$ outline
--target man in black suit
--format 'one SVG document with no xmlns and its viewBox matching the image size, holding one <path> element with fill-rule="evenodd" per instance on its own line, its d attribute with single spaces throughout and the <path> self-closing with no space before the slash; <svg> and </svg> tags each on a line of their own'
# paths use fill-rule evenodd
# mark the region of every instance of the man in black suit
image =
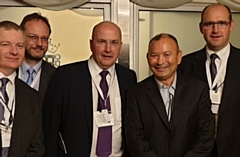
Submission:
<svg viewBox="0 0 240 157">
<path fill-rule="evenodd" d="M 47 18 L 38 13 L 33 13 L 25 16 L 22 21 L 20 25 L 24 31 L 25 35 L 26 35 L 25 48 L 25 58 L 23 63 L 19 69 L 19 73 L 18 74 L 20 79 L 27 83 L 30 86 L 39 92 L 40 97 L 42 101 L 43 101 L 48 84 L 55 70 L 55 67 L 43 60 L 43 58 L 48 49 L 48 46 L 50 39 L 49 37 L 51 33 L 51 28 Z"/>
<path fill-rule="evenodd" d="M 173 36 L 169 34 L 158 34 L 150 40 L 147 56 L 148 62 L 153 75 L 147 78 L 134 87 L 128 90 L 127 95 L 125 122 L 126 139 L 128 150 L 133 157 L 206 157 L 209 155 L 214 143 L 214 118 L 211 112 L 211 105 L 207 85 L 199 80 L 181 75 L 181 73 L 176 72 L 178 65 L 181 61 L 182 53 L 179 49 L 177 39 Z"/>
<path fill-rule="evenodd" d="M 57 69 L 50 83 L 45 99 L 43 109 L 45 141 L 46 149 L 46 157 L 93 157 L 124 156 L 126 152 L 125 148 L 123 120 L 125 105 L 124 107 L 125 94 L 125 90 L 136 83 L 136 76 L 135 72 L 120 65 L 115 63 L 121 51 L 122 46 L 121 31 L 117 25 L 108 21 L 104 21 L 95 26 L 92 33 L 92 38 L 90 41 L 90 47 L 93 55 L 87 60 L 62 66 Z M 110 128 L 111 130 L 105 136 L 104 140 L 101 139 L 102 135 L 104 129 L 108 130 Z M 102 82 L 108 85 L 108 90 L 104 90 L 102 86 Z M 103 73 L 107 74 L 106 78 L 101 74 Z M 100 148 L 104 145 L 108 149 Z"/>
<path fill-rule="evenodd" d="M 185 56 L 179 68 L 185 74 L 199 79 L 209 84 L 209 86 L 212 103 L 212 111 L 215 115 L 216 121 L 215 138 L 216 142 L 213 151 L 213 156 L 224 157 L 229 156 L 234 157 L 239 156 L 240 136 L 240 99 L 238 94 L 240 86 L 240 64 L 239 60 L 240 56 L 240 50 L 236 48 L 229 43 L 229 38 L 234 26 L 234 22 L 230 10 L 227 6 L 219 4 L 213 4 L 208 6 L 203 10 L 200 25 L 200 30 L 203 35 L 207 45 L 204 48 L 193 53 Z"/>
<path fill-rule="evenodd" d="M 21 65 L 24 58 L 24 44 L 25 40 L 24 36 L 23 31 L 20 26 L 12 22 L 8 21 L 2 21 L 0 24 L 0 86 L 0 123 L 1 133 L 0 137 L 1 141 L 1 157 L 38 157 L 43 156 L 44 152 L 43 138 L 41 109 L 40 108 L 40 100 L 38 95 L 36 91 L 31 88 L 19 79 L 16 76 L 15 70 Z"/>
</svg>

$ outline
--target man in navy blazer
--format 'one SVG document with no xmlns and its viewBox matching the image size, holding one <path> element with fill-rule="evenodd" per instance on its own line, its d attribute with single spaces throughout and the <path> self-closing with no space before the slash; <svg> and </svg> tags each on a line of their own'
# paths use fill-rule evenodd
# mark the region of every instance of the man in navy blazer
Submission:
<svg viewBox="0 0 240 157">
<path fill-rule="evenodd" d="M 181 61 L 182 53 L 178 46 L 177 39 L 173 36 L 169 34 L 158 34 L 150 40 L 147 56 L 148 62 L 153 75 L 147 78 L 134 87 L 129 89 L 127 93 L 125 124 L 126 139 L 128 150 L 133 157 L 208 157 L 212 149 L 214 141 L 214 118 L 210 109 L 211 105 L 207 85 L 201 81 L 194 78 L 186 77 L 180 73 L 176 72 L 178 65 Z"/>
<path fill-rule="evenodd" d="M 36 91 L 28 86 L 24 82 L 17 78 L 15 70 L 21 65 L 24 58 L 24 43 L 25 39 L 22 28 L 14 23 L 10 21 L 2 21 L 0 24 L 0 80 L 7 79 L 7 83 L 5 87 L 8 98 L 4 97 L 2 90 L 4 85 L 0 82 L 0 87 L 1 91 L 0 94 L 1 100 L 0 105 L 1 109 L 0 118 L 1 116 L 0 125 L 1 130 L 0 141 L 0 145 L 1 157 L 40 157 L 44 155 L 44 146 L 43 137 L 42 122 L 41 105 L 39 97 Z M 6 99 L 8 99 L 8 103 L 6 103 Z"/>
<path fill-rule="evenodd" d="M 122 45 L 121 34 L 120 28 L 115 24 L 108 21 L 104 21 L 95 26 L 92 33 L 92 38 L 90 41 L 90 47 L 93 55 L 88 60 L 74 63 L 62 66 L 57 69 L 51 81 L 48 89 L 46 95 L 43 108 L 44 128 L 46 152 L 45 157 L 89 157 L 120 156 L 124 156 L 127 152 L 125 145 L 124 130 L 123 120 L 125 107 L 124 102 L 126 89 L 136 83 L 136 76 L 135 72 L 120 65 L 115 63 L 120 53 Z M 101 95 L 103 95 L 99 85 L 101 79 L 100 72 L 102 71 L 107 71 L 107 75 L 106 78 L 109 89 L 108 94 L 110 100 L 111 112 L 113 119 L 112 132 L 111 149 L 108 155 L 99 155 L 97 149 L 99 140 L 98 139 L 98 131 L 100 126 L 97 122 L 98 118 L 94 115 L 103 113 L 98 107 L 98 99 L 102 98 Z M 107 145 L 106 140 L 103 144 Z"/>
<path fill-rule="evenodd" d="M 200 30 L 203 35 L 207 45 L 202 49 L 185 56 L 182 61 L 179 67 L 182 72 L 187 75 L 192 76 L 205 82 L 208 83 L 212 102 L 212 110 L 215 115 L 216 120 L 215 131 L 215 145 L 212 154 L 215 157 L 224 157 L 229 156 L 234 157 L 239 156 L 240 136 L 240 99 L 238 94 L 240 86 L 240 64 L 239 60 L 240 56 L 240 50 L 231 45 L 229 41 L 230 34 L 233 29 L 234 25 L 230 9 L 227 6 L 219 4 L 213 4 L 208 6 L 203 10 L 200 25 Z M 214 80 L 211 76 L 213 70 L 211 70 L 212 65 L 216 65 L 217 72 Z M 212 60 L 214 55 L 218 57 L 213 62 Z"/>
</svg>

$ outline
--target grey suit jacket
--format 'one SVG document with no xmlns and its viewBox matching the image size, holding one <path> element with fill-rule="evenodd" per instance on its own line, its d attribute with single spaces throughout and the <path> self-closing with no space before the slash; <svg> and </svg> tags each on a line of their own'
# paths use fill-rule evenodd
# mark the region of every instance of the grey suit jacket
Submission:
<svg viewBox="0 0 240 157">
<path fill-rule="evenodd" d="M 173 107 L 173 111 L 170 122 L 168 121 L 164 103 L 156 82 L 153 76 L 148 77 L 133 88 L 129 89 L 127 93 L 126 113 L 125 122 L 125 126 L 127 146 L 131 155 L 135 157 L 207 157 L 212 149 L 214 141 L 214 118 L 210 109 L 211 105 L 208 93 L 208 89 L 206 84 L 193 78 L 185 77 L 179 74 L 178 73 L 177 78 L 176 90 L 174 96 Z"/>
<path fill-rule="evenodd" d="M 42 121 L 41 106 L 39 97 L 37 92 L 22 81 L 16 77 L 15 82 L 15 110 L 11 140 L 10 144 L 9 157 L 40 157 L 44 155 L 45 148 L 44 147 L 43 138 Z"/>
<path fill-rule="evenodd" d="M 89 157 L 90 155 L 92 142 L 93 122 L 93 112 L 92 83 L 91 76 L 89 70 L 87 61 L 80 62 L 74 63 L 62 66 L 57 69 L 49 85 L 46 95 L 43 107 L 43 111 L 44 131 L 45 135 L 46 157 Z M 129 87 L 136 83 L 136 76 L 133 71 L 116 64 L 116 72 L 118 79 L 119 87 L 121 96 L 122 108 L 122 118 L 124 115 L 124 110 L 125 90 Z M 60 130 L 67 150 L 67 154 L 65 156 L 63 149 L 59 145 L 60 140 L 58 134 Z M 123 137 L 124 140 L 124 134 Z M 123 145 L 124 148 L 124 142 Z"/>
<path fill-rule="evenodd" d="M 220 107 L 219 106 L 218 123 L 218 127 L 216 141 L 217 143 L 218 157 L 224 157 L 229 156 L 234 157 L 239 156 L 240 136 L 240 99 L 239 95 L 240 83 L 240 49 L 235 48 L 231 44 L 230 50 L 230 54 L 228 59 L 226 73 L 223 90 Z M 179 66 L 179 70 L 186 75 L 192 76 L 205 82 L 207 82 L 207 78 L 205 64 L 207 58 L 206 56 L 206 52 L 205 48 L 191 54 L 184 56 L 181 65 Z"/>
</svg>

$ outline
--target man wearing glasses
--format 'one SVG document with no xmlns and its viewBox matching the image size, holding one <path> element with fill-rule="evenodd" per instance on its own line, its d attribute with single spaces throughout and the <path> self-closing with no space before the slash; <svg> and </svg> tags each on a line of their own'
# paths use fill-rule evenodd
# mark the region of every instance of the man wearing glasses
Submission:
<svg viewBox="0 0 240 157">
<path fill-rule="evenodd" d="M 20 25 L 24 31 L 25 35 L 26 35 L 25 48 L 25 58 L 23 63 L 19 69 L 19 73 L 18 74 L 20 79 L 21 79 L 34 89 L 38 91 L 41 99 L 42 101 L 44 98 L 45 92 L 47 88 L 48 84 L 49 81 L 52 75 L 55 70 L 54 66 L 50 65 L 50 64 L 43 60 L 43 58 L 48 49 L 48 45 L 50 41 L 51 28 L 47 18 L 42 16 L 38 13 L 31 13 L 33 14 L 26 15 L 23 19 Z"/>
<path fill-rule="evenodd" d="M 240 64 L 239 60 L 240 56 L 240 50 L 236 48 L 229 43 L 229 38 L 234 26 L 234 21 L 232 18 L 231 11 L 227 6 L 219 4 L 213 4 L 205 7 L 201 15 L 200 30 L 206 42 L 206 46 L 200 50 L 184 57 L 179 68 L 183 73 L 197 78 L 208 83 L 210 95 L 212 103 L 212 111 L 215 115 L 216 120 L 215 127 L 215 144 L 212 156 L 224 157 L 229 156 L 234 157 L 239 156 L 240 134 L 240 98 L 238 94 L 240 86 Z"/>
</svg>

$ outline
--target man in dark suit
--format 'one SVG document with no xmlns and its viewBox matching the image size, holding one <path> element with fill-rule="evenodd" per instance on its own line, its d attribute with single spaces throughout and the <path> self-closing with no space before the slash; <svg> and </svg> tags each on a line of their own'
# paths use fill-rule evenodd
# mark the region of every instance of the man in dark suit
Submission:
<svg viewBox="0 0 240 157">
<path fill-rule="evenodd" d="M 215 115 L 216 121 L 215 138 L 216 142 L 213 151 L 213 156 L 224 157 L 229 156 L 234 157 L 239 156 L 240 136 L 240 99 L 238 94 L 240 85 L 239 76 L 240 64 L 239 60 L 240 56 L 240 50 L 231 45 L 229 41 L 230 34 L 233 29 L 234 25 L 230 9 L 226 6 L 219 4 L 213 4 L 208 6 L 203 10 L 200 25 L 200 30 L 203 35 L 207 45 L 204 48 L 193 53 L 185 56 L 179 68 L 185 74 L 199 79 L 209 84 L 209 86 L 212 103 L 212 111 Z"/>
<path fill-rule="evenodd" d="M 90 47 L 93 55 L 88 60 L 67 65 L 58 68 L 55 73 L 50 83 L 45 99 L 43 108 L 44 126 L 46 153 L 46 157 L 93 157 L 124 156 L 126 152 L 125 147 L 123 122 L 124 110 L 125 90 L 137 82 L 135 72 L 120 65 L 115 63 L 121 51 L 122 44 L 120 28 L 115 24 L 107 20 L 96 25 L 93 30 L 90 42 Z M 108 85 L 108 90 L 103 89 L 103 82 Z M 104 72 L 106 76 L 101 76 Z"/>
<path fill-rule="evenodd" d="M 148 62 L 153 75 L 147 78 L 134 87 L 128 90 L 127 95 L 125 122 L 126 139 L 128 150 L 133 157 L 207 157 L 212 149 L 214 141 L 214 118 L 210 108 L 211 106 L 207 85 L 199 80 L 181 75 L 181 73 L 176 72 L 178 65 L 181 61 L 182 53 L 179 49 L 177 39 L 173 36 L 169 34 L 158 34 L 150 40 L 147 56 Z"/>
<path fill-rule="evenodd" d="M 24 31 L 25 35 L 26 35 L 25 48 L 25 58 L 23 63 L 19 69 L 19 73 L 18 74 L 20 79 L 27 83 L 30 86 L 39 92 L 40 97 L 42 101 L 43 101 L 48 84 L 55 70 L 55 67 L 43 60 L 43 58 L 48 49 L 48 46 L 50 39 L 49 37 L 51 33 L 51 28 L 47 18 L 38 13 L 33 13 L 25 16 L 22 21 L 20 25 Z"/>
<path fill-rule="evenodd" d="M 0 123 L 1 133 L 0 137 L 1 141 L 1 157 L 38 157 L 43 156 L 44 152 L 43 138 L 41 109 L 40 108 L 40 100 L 38 95 L 36 91 L 31 88 L 19 79 L 16 76 L 15 70 L 21 65 L 24 58 L 24 43 L 25 39 L 22 28 L 14 23 L 9 21 L 2 21 L 0 24 L 0 86 Z"/>
</svg>

